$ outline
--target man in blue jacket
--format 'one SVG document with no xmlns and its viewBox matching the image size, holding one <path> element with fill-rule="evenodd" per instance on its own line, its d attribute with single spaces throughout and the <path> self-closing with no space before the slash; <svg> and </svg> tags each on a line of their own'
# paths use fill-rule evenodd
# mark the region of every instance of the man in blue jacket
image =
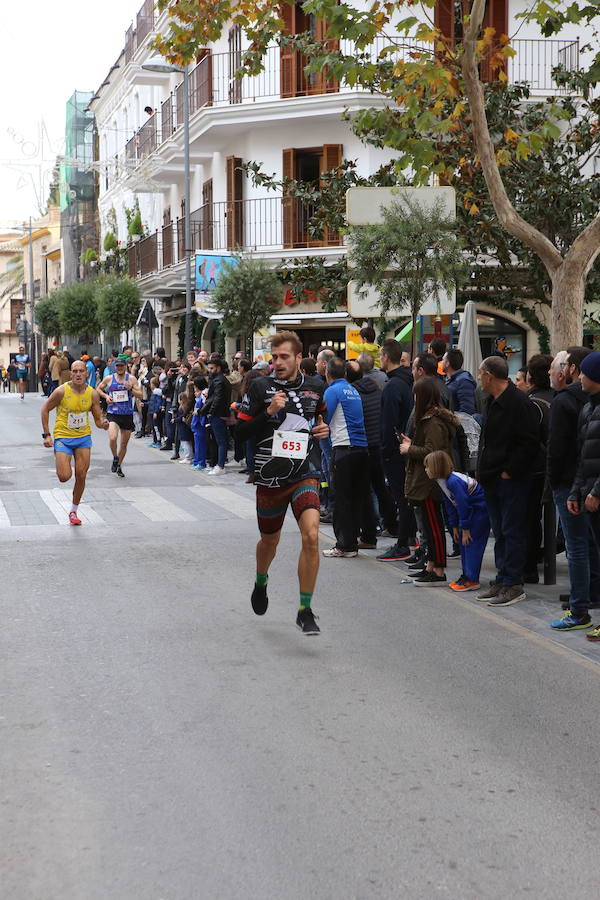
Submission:
<svg viewBox="0 0 600 900">
<path fill-rule="evenodd" d="M 335 356 L 327 362 L 327 379 L 329 386 L 324 393 L 332 448 L 330 472 L 334 487 L 335 501 L 333 516 L 333 526 L 336 539 L 336 546 L 322 552 L 325 557 L 340 558 L 356 557 L 358 552 L 358 538 L 366 494 L 369 484 L 368 445 L 364 424 L 363 407 L 359 392 L 345 380 L 346 362 Z"/>
<path fill-rule="evenodd" d="M 451 348 L 445 354 L 442 361 L 442 366 L 447 378 L 446 383 L 450 394 L 452 411 L 472 415 L 476 412 L 475 395 L 477 385 L 473 376 L 462 368 L 464 359 L 462 351 L 456 348 Z"/>
</svg>

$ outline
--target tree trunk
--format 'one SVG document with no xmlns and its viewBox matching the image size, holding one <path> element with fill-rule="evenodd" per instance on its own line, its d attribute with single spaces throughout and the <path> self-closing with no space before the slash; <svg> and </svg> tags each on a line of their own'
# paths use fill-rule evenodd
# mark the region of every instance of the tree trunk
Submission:
<svg viewBox="0 0 600 900">
<path fill-rule="evenodd" d="M 583 337 L 583 315 L 586 272 L 580 265 L 570 264 L 568 259 L 554 271 L 552 282 L 551 350 L 554 355 L 560 350 L 564 350 L 571 345 L 581 345 Z"/>
</svg>

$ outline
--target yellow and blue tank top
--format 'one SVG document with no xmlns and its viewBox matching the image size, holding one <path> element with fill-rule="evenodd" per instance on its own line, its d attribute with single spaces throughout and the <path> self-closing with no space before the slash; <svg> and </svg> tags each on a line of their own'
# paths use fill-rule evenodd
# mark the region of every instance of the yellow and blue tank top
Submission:
<svg viewBox="0 0 600 900">
<path fill-rule="evenodd" d="M 64 397 L 57 408 L 55 425 L 53 434 L 54 438 L 76 438 L 91 435 L 91 428 L 89 420 L 89 412 L 92 406 L 93 389 L 88 385 L 81 394 L 73 391 L 69 382 L 64 385 Z"/>
</svg>

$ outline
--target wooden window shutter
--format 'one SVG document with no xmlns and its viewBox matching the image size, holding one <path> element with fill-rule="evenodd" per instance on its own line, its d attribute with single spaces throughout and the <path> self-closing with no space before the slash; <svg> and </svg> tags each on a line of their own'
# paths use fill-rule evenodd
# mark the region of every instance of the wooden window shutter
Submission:
<svg viewBox="0 0 600 900">
<path fill-rule="evenodd" d="M 284 188 L 284 194 L 282 202 L 283 218 L 283 244 L 284 248 L 290 248 L 295 245 L 297 233 L 297 201 L 295 197 L 287 196 Z M 296 149 L 284 149 L 282 152 L 282 174 L 283 178 L 295 179 L 296 175 Z"/>
<path fill-rule="evenodd" d="M 495 28 L 494 43 L 494 47 L 498 46 L 500 36 L 508 34 L 508 7 L 507 0 L 487 0 L 482 28 L 491 27 Z M 483 81 L 491 81 L 497 79 L 498 75 L 500 71 L 506 71 L 507 62 L 500 68 L 491 69 L 488 60 L 484 60 L 481 64 L 481 77 Z"/>
<path fill-rule="evenodd" d="M 343 158 L 343 145 L 339 144 L 324 144 L 321 160 L 321 172 L 333 170 L 342 164 Z M 326 227 L 324 235 L 324 241 L 325 245 L 336 246 L 340 243 L 339 231 Z"/>
<path fill-rule="evenodd" d="M 213 249 L 213 181 L 210 179 L 203 183 L 202 190 L 201 232 L 201 248 L 208 250 Z"/>
<path fill-rule="evenodd" d="M 282 98 L 296 97 L 298 93 L 298 75 L 297 52 L 288 46 L 282 46 L 280 52 L 280 94 Z M 283 33 L 289 35 L 297 34 L 296 4 L 283 1 L 280 7 L 280 16 L 284 23 Z"/>
<path fill-rule="evenodd" d="M 340 46 L 339 39 L 327 39 L 327 21 L 320 19 L 317 23 L 317 39 L 324 42 L 326 49 L 333 52 L 339 51 Z M 328 75 L 328 71 L 325 69 L 320 73 L 321 89 L 323 93 L 333 93 L 339 91 L 339 82 L 334 78 Z"/>
<path fill-rule="evenodd" d="M 443 36 L 450 42 L 454 43 L 454 0 L 437 0 L 434 12 L 434 24 L 436 28 L 440 30 Z"/>
<path fill-rule="evenodd" d="M 243 190 L 243 174 L 241 170 L 242 159 L 234 156 L 228 156 L 226 160 L 226 194 L 227 240 L 227 249 L 232 250 L 243 246 L 243 204 L 242 200 Z"/>
</svg>

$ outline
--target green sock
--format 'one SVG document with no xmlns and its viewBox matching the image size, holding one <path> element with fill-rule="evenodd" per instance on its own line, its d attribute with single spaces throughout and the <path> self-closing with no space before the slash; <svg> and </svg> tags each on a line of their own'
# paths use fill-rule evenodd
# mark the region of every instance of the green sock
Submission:
<svg viewBox="0 0 600 900">
<path fill-rule="evenodd" d="M 313 594 L 312 592 L 304 592 L 300 591 L 300 608 L 310 608 Z"/>
<path fill-rule="evenodd" d="M 262 587 L 266 587 L 268 580 L 268 573 L 256 573 L 256 585 Z"/>
</svg>

